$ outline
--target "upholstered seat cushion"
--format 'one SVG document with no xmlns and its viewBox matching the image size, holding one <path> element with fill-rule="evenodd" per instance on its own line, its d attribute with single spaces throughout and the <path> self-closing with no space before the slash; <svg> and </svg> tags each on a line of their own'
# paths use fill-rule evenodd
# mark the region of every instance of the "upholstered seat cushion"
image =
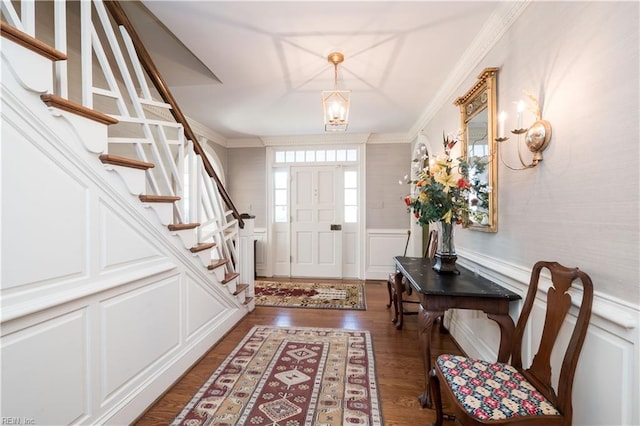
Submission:
<svg viewBox="0 0 640 426">
<path fill-rule="evenodd" d="M 499 420 L 519 416 L 544 415 L 560 415 L 557 409 L 540 393 L 511 365 L 503 363 L 492 363 L 475 359 L 452 355 L 440 355 L 437 360 L 437 364 L 457 399 L 467 412 L 476 418 L 483 420 Z"/>
</svg>

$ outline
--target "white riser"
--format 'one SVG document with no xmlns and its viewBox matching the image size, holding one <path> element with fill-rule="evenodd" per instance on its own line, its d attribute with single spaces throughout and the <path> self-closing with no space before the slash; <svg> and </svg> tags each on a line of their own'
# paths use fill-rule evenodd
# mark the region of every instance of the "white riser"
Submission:
<svg viewBox="0 0 640 426">
<path fill-rule="evenodd" d="M 111 171 L 121 179 L 127 188 L 130 194 L 137 196 L 143 194 L 145 190 L 145 172 L 144 170 L 121 166 L 108 164 L 103 165 L 107 171 Z"/>
</svg>

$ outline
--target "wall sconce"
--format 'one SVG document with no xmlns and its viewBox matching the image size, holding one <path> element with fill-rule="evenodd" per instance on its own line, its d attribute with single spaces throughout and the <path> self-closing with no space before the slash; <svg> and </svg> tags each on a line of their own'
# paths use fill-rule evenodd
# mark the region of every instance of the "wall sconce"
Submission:
<svg viewBox="0 0 640 426">
<path fill-rule="evenodd" d="M 532 104 L 528 107 L 534 114 L 536 118 L 535 122 L 527 128 L 523 128 L 522 123 L 525 106 L 524 101 L 520 100 L 517 107 L 517 128 L 510 131 L 518 137 L 517 146 L 519 159 L 523 167 L 521 168 L 515 168 L 507 165 L 502 156 L 501 149 L 502 143 L 510 139 L 504 135 L 505 122 L 508 115 L 504 111 L 500 112 L 498 119 L 498 136 L 495 140 L 499 143 L 500 153 L 501 160 L 506 167 L 512 170 L 523 170 L 537 166 L 539 162 L 543 160 L 542 153 L 549 143 L 551 136 L 551 124 L 546 120 L 541 119 L 541 114 L 538 99 L 530 93 L 524 92 Z M 520 149 L 520 137 L 523 133 L 528 148 L 533 154 L 533 158 L 531 164 L 526 164 L 523 159 Z"/>
</svg>

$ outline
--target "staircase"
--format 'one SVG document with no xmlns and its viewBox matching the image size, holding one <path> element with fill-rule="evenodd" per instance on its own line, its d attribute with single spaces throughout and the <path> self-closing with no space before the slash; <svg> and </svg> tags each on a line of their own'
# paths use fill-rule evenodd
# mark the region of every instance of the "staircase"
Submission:
<svg viewBox="0 0 640 426">
<path fill-rule="evenodd" d="M 253 223 L 241 218 L 197 139 L 118 2 L 70 2 L 2 1 L 2 142 L 0 149 L 2 211 L 0 232 L 2 236 L 1 266 L 2 418 L 32 419 L 35 424 L 126 424 L 134 420 L 217 341 L 253 308 Z M 155 108 L 172 113 L 173 121 L 153 113 Z"/>
</svg>

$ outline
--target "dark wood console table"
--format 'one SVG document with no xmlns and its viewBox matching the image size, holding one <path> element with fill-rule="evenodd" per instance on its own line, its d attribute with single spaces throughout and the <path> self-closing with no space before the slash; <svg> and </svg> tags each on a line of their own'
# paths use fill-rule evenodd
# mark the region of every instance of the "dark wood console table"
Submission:
<svg viewBox="0 0 640 426">
<path fill-rule="evenodd" d="M 400 321 L 402 321 L 402 281 L 403 275 L 420 297 L 419 321 L 419 338 L 422 350 L 425 369 L 425 392 L 419 397 L 422 407 L 432 408 L 430 393 L 429 372 L 432 366 L 430 345 L 432 328 L 437 318 L 442 317 L 445 311 L 451 308 L 481 310 L 499 325 L 501 333 L 498 361 L 507 363 L 510 357 L 512 336 L 515 329 L 514 321 L 509 315 L 509 302 L 521 299 L 519 295 L 502 287 L 497 284 L 458 265 L 459 274 L 440 274 L 432 269 L 433 262 L 430 258 L 397 256 L 394 260 L 397 272 L 394 278 L 394 286 L 400 308 Z"/>
</svg>

